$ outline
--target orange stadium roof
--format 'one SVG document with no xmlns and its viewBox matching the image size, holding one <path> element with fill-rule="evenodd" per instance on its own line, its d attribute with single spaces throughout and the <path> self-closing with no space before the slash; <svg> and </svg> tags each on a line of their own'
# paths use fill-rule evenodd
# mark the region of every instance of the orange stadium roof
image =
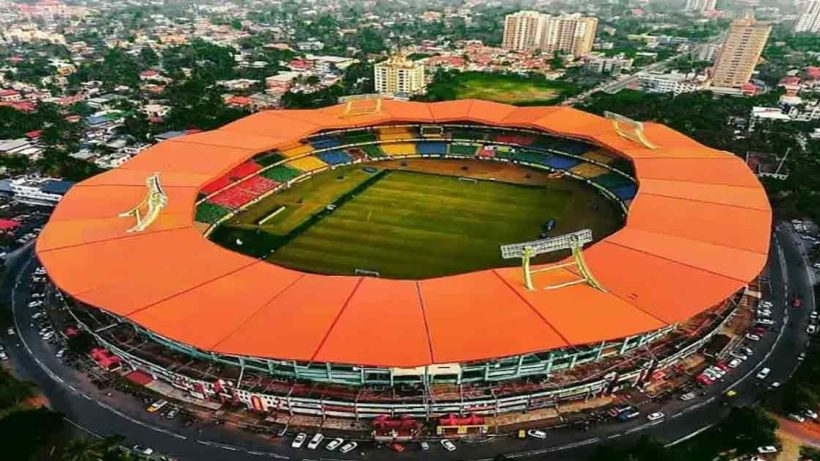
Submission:
<svg viewBox="0 0 820 461">
<path fill-rule="evenodd" d="M 408 367 L 491 359 L 622 338 L 676 324 L 725 300 L 759 274 L 767 258 L 772 213 L 761 185 L 744 163 L 733 154 L 708 148 L 664 126 L 647 122 L 646 135 L 658 147 L 652 150 L 618 135 L 611 121 L 567 107 L 517 107 L 477 100 L 424 103 L 384 100 L 380 113 L 345 116 L 343 105 L 314 110 L 260 112 L 210 132 L 177 138 L 155 145 L 119 167 L 76 185 L 61 201 L 37 242 L 37 253 L 53 281 L 73 298 L 128 319 L 162 336 L 208 351 L 233 355 L 391 367 Z M 520 268 L 502 268 L 418 281 L 309 274 L 291 270 L 223 249 L 205 238 L 194 226 L 195 201 L 201 187 L 258 153 L 296 144 L 301 138 L 323 130 L 398 122 L 439 123 L 464 120 L 491 125 L 527 128 L 583 139 L 612 150 L 634 162 L 639 188 L 622 229 L 583 251 L 587 263 L 606 293 L 583 284 L 556 290 L 526 291 Z M 169 204 L 145 231 L 128 233 L 132 221 L 116 216 L 137 204 L 145 194 L 145 178 L 159 171 Z M 557 282 L 573 274 L 564 269 L 549 273 Z"/>
</svg>

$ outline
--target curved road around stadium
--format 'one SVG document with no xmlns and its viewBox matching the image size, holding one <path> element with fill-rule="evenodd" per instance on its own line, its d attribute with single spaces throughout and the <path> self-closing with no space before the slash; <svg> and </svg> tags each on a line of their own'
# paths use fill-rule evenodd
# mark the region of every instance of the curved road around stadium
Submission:
<svg viewBox="0 0 820 461">
<path fill-rule="evenodd" d="M 766 385 L 753 377 L 756 370 L 764 365 L 773 368 L 769 381 L 783 381 L 791 375 L 798 365 L 797 356 L 806 346 L 805 327 L 809 311 L 815 307 L 810 270 L 801 247 L 790 226 L 784 224 L 777 228 L 765 274 L 767 282 L 764 291 L 780 308 L 775 310 L 778 332 L 768 335 L 756 345 L 756 362 L 748 362 L 728 376 L 729 380 L 710 387 L 695 400 L 688 402 L 670 401 L 661 406 L 652 402 L 633 402 L 641 405 L 643 415 L 653 411 L 664 411 L 666 420 L 650 423 L 642 416 L 629 423 L 596 423 L 586 432 L 568 426 L 549 430 L 547 440 L 530 439 L 521 441 L 503 436 L 477 445 L 459 444 L 458 450 L 449 454 L 435 444 L 430 448 L 434 452 L 409 451 L 402 454 L 402 459 L 426 459 L 434 454 L 439 459 L 489 460 L 501 452 L 512 458 L 542 458 L 548 453 L 551 460 L 581 459 L 593 451 L 596 444 L 631 441 L 644 433 L 675 444 L 708 427 L 703 423 L 716 421 L 728 411 L 720 396 L 729 388 L 738 391 L 737 404 L 750 404 L 766 390 Z M 136 443 L 154 448 L 157 452 L 186 460 L 205 460 L 226 459 L 247 460 L 265 458 L 304 460 L 361 459 L 358 453 L 347 456 L 325 451 L 292 450 L 289 437 L 270 442 L 258 437 L 214 426 L 182 427 L 179 423 L 145 413 L 142 403 L 137 403 L 134 398 L 113 391 L 111 396 L 91 385 L 84 375 L 56 360 L 51 346 L 41 341 L 24 310 L 29 296 L 28 282 L 33 268 L 31 251 L 27 249 L 9 259 L 2 283 L 3 298 L 12 308 L 19 335 L 12 337 L 3 335 L 15 372 L 19 377 L 36 382 L 54 409 L 64 413 L 67 421 L 85 431 L 97 435 L 122 434 L 129 444 Z M 393 453 L 385 449 L 364 448 L 367 459 L 384 460 L 393 458 Z M 791 293 L 805 300 L 802 309 L 787 308 L 786 301 Z"/>
</svg>

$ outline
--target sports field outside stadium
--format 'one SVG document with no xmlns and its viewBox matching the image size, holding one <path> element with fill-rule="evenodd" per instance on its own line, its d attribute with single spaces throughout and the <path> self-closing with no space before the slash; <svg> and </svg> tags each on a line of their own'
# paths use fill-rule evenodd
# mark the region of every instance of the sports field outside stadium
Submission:
<svg viewBox="0 0 820 461">
<path fill-rule="evenodd" d="M 614 203 L 600 196 L 592 188 L 572 179 L 551 178 L 545 173 L 514 165 L 500 165 L 496 162 L 417 160 L 412 162 L 349 166 L 321 173 L 286 190 L 268 197 L 231 219 L 211 236 L 226 247 L 267 259 L 273 263 L 304 271 L 347 275 L 362 271 L 371 271 L 388 278 L 419 279 L 519 264 L 501 259 L 498 245 L 540 238 L 549 219 L 556 221 L 550 235 L 557 235 L 584 228 L 591 228 L 597 240 L 620 228 L 620 214 Z M 553 260 L 565 255 L 553 254 Z"/>
</svg>

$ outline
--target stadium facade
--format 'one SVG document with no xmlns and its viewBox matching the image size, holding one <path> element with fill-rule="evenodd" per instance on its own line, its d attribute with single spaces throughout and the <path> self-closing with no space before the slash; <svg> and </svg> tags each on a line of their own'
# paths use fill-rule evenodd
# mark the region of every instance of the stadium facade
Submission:
<svg viewBox="0 0 820 461">
<path fill-rule="evenodd" d="M 126 362 L 200 398 L 230 399 L 256 410 L 361 418 L 388 415 L 430 416 L 451 413 L 495 414 L 532 409 L 634 386 L 701 348 L 733 315 L 738 294 L 759 275 L 768 254 L 771 211 L 763 189 L 741 159 L 729 153 L 708 148 L 662 125 L 596 116 L 565 107 L 520 108 L 483 101 L 416 103 L 385 100 L 356 102 L 324 109 L 262 112 L 212 131 L 161 142 L 118 168 L 78 184 L 65 197 L 37 242 L 37 254 L 77 322 Z M 570 264 L 537 274 L 535 290 L 527 290 L 521 268 L 501 268 L 424 280 L 394 280 L 363 276 L 336 276 L 294 271 L 219 246 L 205 238 L 221 223 L 261 199 L 321 172 L 343 165 L 416 157 L 469 159 L 515 163 L 583 181 L 617 203 L 626 217 L 624 228 L 581 251 L 582 266 Z M 146 179 L 159 177 L 150 194 L 146 197 Z"/>
</svg>

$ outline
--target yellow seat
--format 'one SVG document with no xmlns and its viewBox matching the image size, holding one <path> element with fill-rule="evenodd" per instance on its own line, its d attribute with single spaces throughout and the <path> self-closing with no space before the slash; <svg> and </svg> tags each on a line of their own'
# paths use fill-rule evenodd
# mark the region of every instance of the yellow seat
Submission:
<svg viewBox="0 0 820 461">
<path fill-rule="evenodd" d="M 293 167 L 305 172 L 306 172 L 322 168 L 328 165 L 314 156 L 308 156 L 306 157 L 299 158 L 287 163 L 287 166 Z"/>
</svg>

